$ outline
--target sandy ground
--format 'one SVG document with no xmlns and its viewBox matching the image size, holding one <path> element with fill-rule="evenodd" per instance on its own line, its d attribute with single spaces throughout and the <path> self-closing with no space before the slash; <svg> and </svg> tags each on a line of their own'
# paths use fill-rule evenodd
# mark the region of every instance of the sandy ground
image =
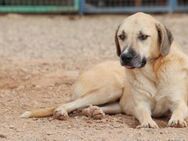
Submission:
<svg viewBox="0 0 188 141">
<path fill-rule="evenodd" d="M 54 120 L 53 118 L 33 119 L 22 119 L 18 116 L 25 110 L 41 107 L 56 105 L 67 101 L 71 94 L 71 87 L 76 79 L 76 74 L 82 70 L 97 63 L 105 60 L 118 59 L 115 53 L 114 36 L 114 32 L 117 26 L 126 15 L 113 15 L 91 16 L 80 17 L 76 16 L 54 16 L 50 15 L 40 16 L 2 15 L 0 18 L 0 104 L 0 141 L 77 141 L 81 140 L 90 141 L 155 141 L 161 140 L 170 141 L 184 141 L 188 140 L 188 128 L 179 129 L 166 127 L 168 118 L 160 119 L 155 119 L 162 129 L 134 129 L 139 124 L 133 117 L 122 115 L 107 115 L 103 120 L 94 120 L 79 114 L 79 112 L 73 113 L 69 119 L 65 121 Z M 188 14 L 176 15 L 155 15 L 172 30 L 176 40 L 183 47 L 184 51 L 188 53 Z"/>
</svg>

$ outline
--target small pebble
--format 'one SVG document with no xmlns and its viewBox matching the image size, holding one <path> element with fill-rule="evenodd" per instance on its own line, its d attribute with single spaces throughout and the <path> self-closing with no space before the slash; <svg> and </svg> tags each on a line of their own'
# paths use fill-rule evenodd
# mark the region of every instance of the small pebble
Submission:
<svg viewBox="0 0 188 141">
<path fill-rule="evenodd" d="M 0 138 L 7 138 L 7 136 L 3 134 L 0 134 Z"/>
</svg>

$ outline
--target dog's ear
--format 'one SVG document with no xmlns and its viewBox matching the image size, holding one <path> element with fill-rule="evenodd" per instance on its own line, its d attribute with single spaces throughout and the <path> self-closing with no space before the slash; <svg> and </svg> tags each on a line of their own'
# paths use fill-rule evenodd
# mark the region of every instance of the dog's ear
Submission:
<svg viewBox="0 0 188 141">
<path fill-rule="evenodd" d="M 121 49 L 119 43 L 117 34 L 120 26 L 120 24 L 116 30 L 115 34 L 115 38 L 116 50 L 117 55 L 120 56 L 121 52 Z"/>
<path fill-rule="evenodd" d="M 161 23 L 157 23 L 159 24 L 156 24 L 156 26 L 158 33 L 158 37 L 160 48 L 160 52 L 162 56 L 164 56 L 168 55 L 168 54 L 170 50 L 171 45 L 173 41 L 173 36 L 169 29 L 168 29 L 163 25 Z"/>
</svg>

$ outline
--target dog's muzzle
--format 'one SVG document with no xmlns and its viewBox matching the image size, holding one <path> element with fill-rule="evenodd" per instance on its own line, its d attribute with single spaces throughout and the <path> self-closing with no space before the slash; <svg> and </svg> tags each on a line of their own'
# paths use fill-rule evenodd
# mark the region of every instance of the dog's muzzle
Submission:
<svg viewBox="0 0 188 141">
<path fill-rule="evenodd" d="M 123 51 L 122 54 L 120 56 L 120 61 L 122 66 L 124 66 L 129 69 L 138 68 L 144 67 L 146 63 L 146 58 L 144 57 L 145 58 L 141 58 L 141 56 L 137 54 L 134 50 L 130 50 L 125 53 Z"/>
</svg>

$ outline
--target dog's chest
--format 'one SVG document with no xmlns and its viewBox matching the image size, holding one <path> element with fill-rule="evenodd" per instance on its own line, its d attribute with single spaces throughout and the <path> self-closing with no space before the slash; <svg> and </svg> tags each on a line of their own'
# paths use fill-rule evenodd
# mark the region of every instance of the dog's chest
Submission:
<svg viewBox="0 0 188 141">
<path fill-rule="evenodd" d="M 129 82 L 131 86 L 133 93 L 135 92 L 135 91 L 139 93 L 147 96 L 153 99 L 154 98 L 155 98 L 157 91 L 157 86 L 156 77 L 153 72 L 152 74 L 151 71 L 147 70 L 149 71 L 141 71 L 137 70 L 139 71 L 134 71 L 134 73 L 130 73 L 130 75 L 128 75 Z"/>
</svg>

